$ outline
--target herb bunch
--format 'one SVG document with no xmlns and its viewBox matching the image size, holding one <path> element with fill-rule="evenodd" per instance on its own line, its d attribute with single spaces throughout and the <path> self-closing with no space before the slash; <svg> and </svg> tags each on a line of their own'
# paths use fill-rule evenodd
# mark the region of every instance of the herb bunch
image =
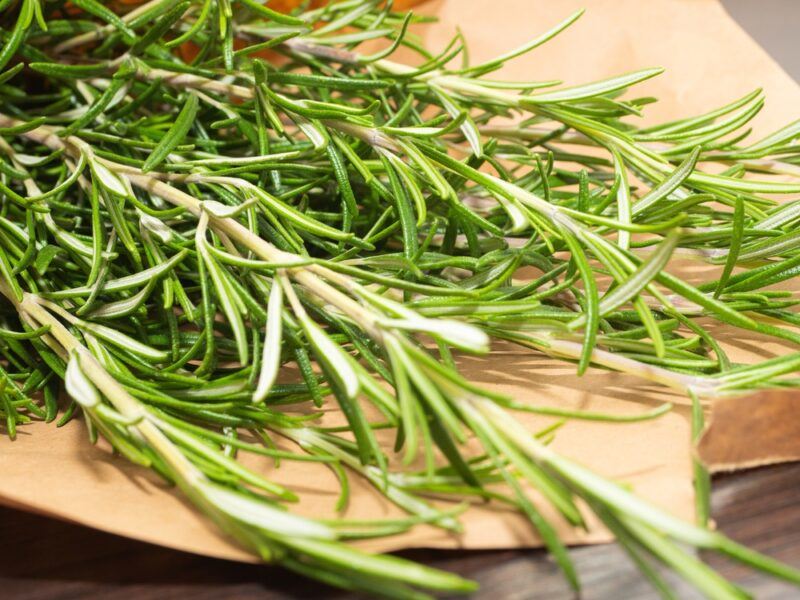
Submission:
<svg viewBox="0 0 800 600">
<path fill-rule="evenodd" d="M 30 418 L 56 419 L 61 381 L 71 400 L 59 424 L 82 412 L 92 439 L 105 438 L 119 454 L 164 476 L 230 535 L 262 557 L 333 585 L 394 597 L 423 597 L 426 592 L 468 592 L 470 581 L 394 557 L 362 554 L 343 541 L 397 533 L 423 522 L 457 532 L 462 505 L 444 510 L 433 498 L 504 503 L 526 514 L 573 586 L 580 585 L 567 551 L 540 507 L 545 502 L 577 528 L 590 510 L 608 527 L 661 593 L 671 595 L 654 564 L 663 562 L 712 598 L 746 595 L 683 548 L 711 549 L 798 584 L 800 573 L 707 529 L 707 477 L 699 467 L 700 525 L 684 523 L 549 449 L 550 429 L 535 435 L 516 422 L 515 411 L 610 421 L 621 417 L 532 406 L 475 385 L 460 375 L 452 352 L 486 354 L 492 340 L 505 340 L 575 363 L 579 376 L 591 365 L 626 372 L 690 395 L 699 425 L 703 399 L 760 388 L 797 385 L 800 351 L 750 365 L 731 361 L 710 330 L 709 322 L 799 343 L 794 295 L 771 287 L 797 274 L 800 203 L 773 201 L 775 194 L 798 194 L 798 121 L 756 142 L 746 141 L 747 124 L 764 105 L 760 90 L 704 115 L 645 128 L 633 124 L 650 98 L 623 99 L 624 90 L 660 73 L 654 68 L 570 88 L 555 82 L 510 82 L 491 78 L 494 71 L 559 34 L 581 15 L 575 14 L 524 46 L 483 64 L 472 64 L 460 35 L 437 54 L 424 49 L 408 28 L 420 18 L 396 13 L 378 0 L 347 0 L 287 15 L 252 0 L 150 1 L 124 13 L 96 1 L 1 0 L 0 63 L 0 291 L 6 297 L 1 326 L 0 408 L 10 436 Z M 409 517 L 371 523 L 304 519 L 286 510 L 297 495 L 237 461 L 238 451 L 274 457 L 285 468 L 302 468 L 304 460 L 326 463 L 341 481 L 340 509 L 347 504 L 349 477 L 362 477 Z M 701 286 L 692 285 L 666 269 L 678 255 L 720 266 Z M 320 427 L 317 409 L 333 403 L 342 412 L 342 427 Z M 390 59 L 400 46 L 419 56 L 414 67 Z M 392 452 L 378 444 L 377 429 L 395 431 Z M 301 377 L 287 384 L 278 374 L 293 362 Z M 386 49 L 367 55 L 359 45 L 382 39 Z M 296 453 L 275 449 L 277 437 L 296 442 Z M 657 418 L 667 406 L 626 420 Z"/>
</svg>

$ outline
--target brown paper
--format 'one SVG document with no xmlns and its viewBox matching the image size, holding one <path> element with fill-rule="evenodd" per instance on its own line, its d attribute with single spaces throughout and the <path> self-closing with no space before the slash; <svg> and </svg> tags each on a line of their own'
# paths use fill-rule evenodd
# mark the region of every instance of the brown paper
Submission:
<svg viewBox="0 0 800 600">
<path fill-rule="evenodd" d="M 83 423 L 75 422 L 59 430 L 52 425 L 37 423 L 21 428 L 16 442 L 0 441 L 3 475 L 0 479 L 0 501 L 123 535 L 180 549 L 245 561 L 250 557 L 220 535 L 153 474 L 88 443 Z M 692 498 L 690 471 L 688 412 L 683 406 L 655 421 L 625 424 L 574 422 L 560 430 L 552 446 L 609 477 L 631 484 L 641 496 L 685 518 L 691 518 Z M 646 411 L 665 401 L 681 401 L 669 392 L 644 384 L 631 376 L 592 370 L 580 379 L 574 376 L 574 366 L 508 345 L 501 345 L 486 359 L 471 358 L 460 361 L 465 374 L 477 383 L 537 404 L 624 414 Z M 498 548 L 537 545 L 537 540 L 523 517 L 502 507 L 477 505 L 463 517 L 467 529 L 459 538 L 425 525 L 403 535 L 361 544 L 368 549 L 389 550 L 411 547 L 439 547 Z M 301 502 L 292 511 L 309 516 L 332 516 L 339 484 L 326 467 L 317 464 L 284 462 L 277 470 L 269 460 L 239 454 L 244 464 L 299 492 Z M 357 477 L 351 477 L 352 500 L 345 518 L 387 518 L 402 514 Z M 563 526 L 565 542 L 580 543 L 607 541 L 607 533 L 593 526 L 588 534 Z M 526 415 L 519 417 L 535 431 L 552 423 L 553 419 Z"/>
<path fill-rule="evenodd" d="M 528 80 L 557 78 L 576 84 L 656 64 L 668 68 L 664 75 L 639 87 L 637 94 L 659 96 L 659 105 L 646 107 L 650 121 L 694 114 L 722 105 L 761 85 L 768 94 L 767 107 L 754 123 L 756 131 L 764 133 L 797 116 L 800 89 L 725 13 L 716 0 L 493 0 L 434 0 L 421 7 L 423 12 L 438 15 L 442 22 L 419 31 L 430 48 L 442 48 L 457 23 L 470 41 L 472 61 L 480 61 L 520 45 L 584 5 L 589 12 L 569 32 L 527 57 L 514 60 L 501 75 Z M 21 428 L 17 442 L 0 441 L 0 501 L 145 541 L 217 557 L 251 561 L 251 557 L 227 540 L 151 473 L 90 445 L 80 421 L 59 429 L 38 422 Z M 627 424 L 572 421 L 557 433 L 554 448 L 604 475 L 630 485 L 641 497 L 688 521 L 693 512 L 689 416 L 685 403 L 658 420 Z M 580 379 L 575 376 L 574 367 L 519 348 L 500 346 L 488 359 L 463 359 L 464 373 L 474 381 L 534 404 L 629 414 L 649 409 L 667 400 L 683 402 L 666 391 L 621 374 L 592 370 Z M 405 535 L 371 542 L 365 546 L 378 551 L 408 547 L 489 548 L 538 545 L 538 541 L 522 518 L 502 508 L 480 505 L 464 514 L 465 533 L 458 537 L 422 526 Z M 338 486 L 330 472 L 320 465 L 284 462 L 278 470 L 270 461 L 247 458 L 247 465 L 299 491 L 302 498 L 296 512 L 317 517 L 332 516 Z M 352 477 L 353 495 L 346 517 L 378 518 L 398 513 L 357 477 Z M 727 344 L 736 360 L 787 352 L 783 345 L 728 336 Z M 587 534 L 559 524 L 564 539 L 570 543 L 607 541 L 607 534 L 593 525 Z M 532 432 L 553 422 L 546 417 L 520 416 Z"/>
<path fill-rule="evenodd" d="M 745 396 L 729 398 L 716 402 L 708 425 L 697 447 L 699 457 L 712 473 L 800 460 L 800 421 L 797 417 L 800 412 L 800 395 L 796 391 L 770 390 Z"/>
</svg>

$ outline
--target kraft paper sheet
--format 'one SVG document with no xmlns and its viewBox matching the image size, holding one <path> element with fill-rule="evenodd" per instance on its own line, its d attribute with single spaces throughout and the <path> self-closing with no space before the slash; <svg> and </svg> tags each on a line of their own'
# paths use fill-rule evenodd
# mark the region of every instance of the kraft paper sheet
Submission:
<svg viewBox="0 0 800 600">
<path fill-rule="evenodd" d="M 635 94 L 658 96 L 658 104 L 645 107 L 648 122 L 698 114 L 727 103 L 760 85 L 767 93 L 767 105 L 754 122 L 755 135 L 764 134 L 799 116 L 800 88 L 731 19 L 716 0 L 433 0 L 420 7 L 421 12 L 438 15 L 440 22 L 417 30 L 430 48 L 442 48 L 458 25 L 468 39 L 473 62 L 484 60 L 520 45 L 584 6 L 588 13 L 571 29 L 532 54 L 509 63 L 501 75 L 509 79 L 562 79 L 568 84 L 585 82 L 640 68 L 663 65 L 668 71 L 638 87 Z M 656 420 L 629 424 L 571 421 L 557 433 L 554 448 L 606 476 L 630 485 L 638 495 L 688 521 L 693 515 L 689 411 L 685 399 L 628 376 L 593 369 L 580 379 L 571 366 L 516 347 L 500 346 L 486 359 L 462 359 L 463 370 L 471 380 L 534 404 L 628 414 L 648 410 L 665 401 L 677 402 L 674 411 Z M 20 428 L 16 442 L 0 439 L 0 502 L 141 540 L 196 553 L 244 561 L 254 559 L 220 534 L 155 475 L 88 443 L 84 424 L 78 420 L 61 429 L 38 422 Z M 524 520 L 506 509 L 477 505 L 462 517 L 466 532 L 457 537 L 429 527 L 420 527 L 407 534 L 365 544 L 369 549 L 386 551 L 410 547 L 467 548 L 533 547 L 540 543 Z M 312 517 L 332 516 L 338 487 L 332 474 L 322 465 L 283 462 L 277 470 L 271 461 L 247 458 L 248 465 L 299 491 L 303 501 L 293 510 Z M 346 517 L 377 518 L 398 514 L 367 485 L 352 476 L 353 495 Z M 719 332 L 734 360 L 787 352 L 787 346 L 733 336 Z M 562 525 L 558 527 L 569 544 L 607 542 L 608 534 L 594 525 L 587 534 Z M 763 456 L 752 458 L 734 444 L 734 450 L 715 456 L 728 467 L 765 461 Z M 519 416 L 533 432 L 553 422 L 547 417 Z M 798 448 L 780 449 L 782 459 L 798 457 Z M 731 447 L 730 428 L 722 424 L 720 437 Z"/>
</svg>

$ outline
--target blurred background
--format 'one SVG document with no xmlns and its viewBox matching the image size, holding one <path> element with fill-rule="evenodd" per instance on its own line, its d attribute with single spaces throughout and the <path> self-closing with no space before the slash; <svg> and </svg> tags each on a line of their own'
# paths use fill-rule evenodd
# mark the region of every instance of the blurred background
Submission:
<svg viewBox="0 0 800 600">
<path fill-rule="evenodd" d="M 738 23 L 798 82 L 800 82 L 800 0 L 722 0 L 723 5 Z"/>
</svg>

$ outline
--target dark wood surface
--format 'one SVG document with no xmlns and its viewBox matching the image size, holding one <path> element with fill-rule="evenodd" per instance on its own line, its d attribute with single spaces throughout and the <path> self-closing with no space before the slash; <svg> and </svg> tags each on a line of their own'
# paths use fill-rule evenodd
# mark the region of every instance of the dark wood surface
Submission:
<svg viewBox="0 0 800 600">
<path fill-rule="evenodd" d="M 93 599 L 222 599 L 346 598 L 345 594 L 305 580 L 276 568 L 238 564 L 177 552 L 11 509 L 0 508 L 0 598 L 40 600 Z M 715 479 L 712 509 L 719 528 L 734 539 L 800 568 L 800 464 L 776 466 Z M 445 552 L 441 551 L 413 551 L 404 555 L 478 580 L 482 589 L 473 597 L 484 599 L 572 598 L 557 569 L 542 551 Z M 657 597 L 618 547 L 610 545 L 574 549 L 573 554 L 584 584 L 583 598 L 628 599 Z M 762 599 L 800 597 L 800 591 L 735 565 L 719 557 L 707 556 L 712 565 Z M 682 598 L 698 597 L 677 579 L 670 577 Z"/>
</svg>

